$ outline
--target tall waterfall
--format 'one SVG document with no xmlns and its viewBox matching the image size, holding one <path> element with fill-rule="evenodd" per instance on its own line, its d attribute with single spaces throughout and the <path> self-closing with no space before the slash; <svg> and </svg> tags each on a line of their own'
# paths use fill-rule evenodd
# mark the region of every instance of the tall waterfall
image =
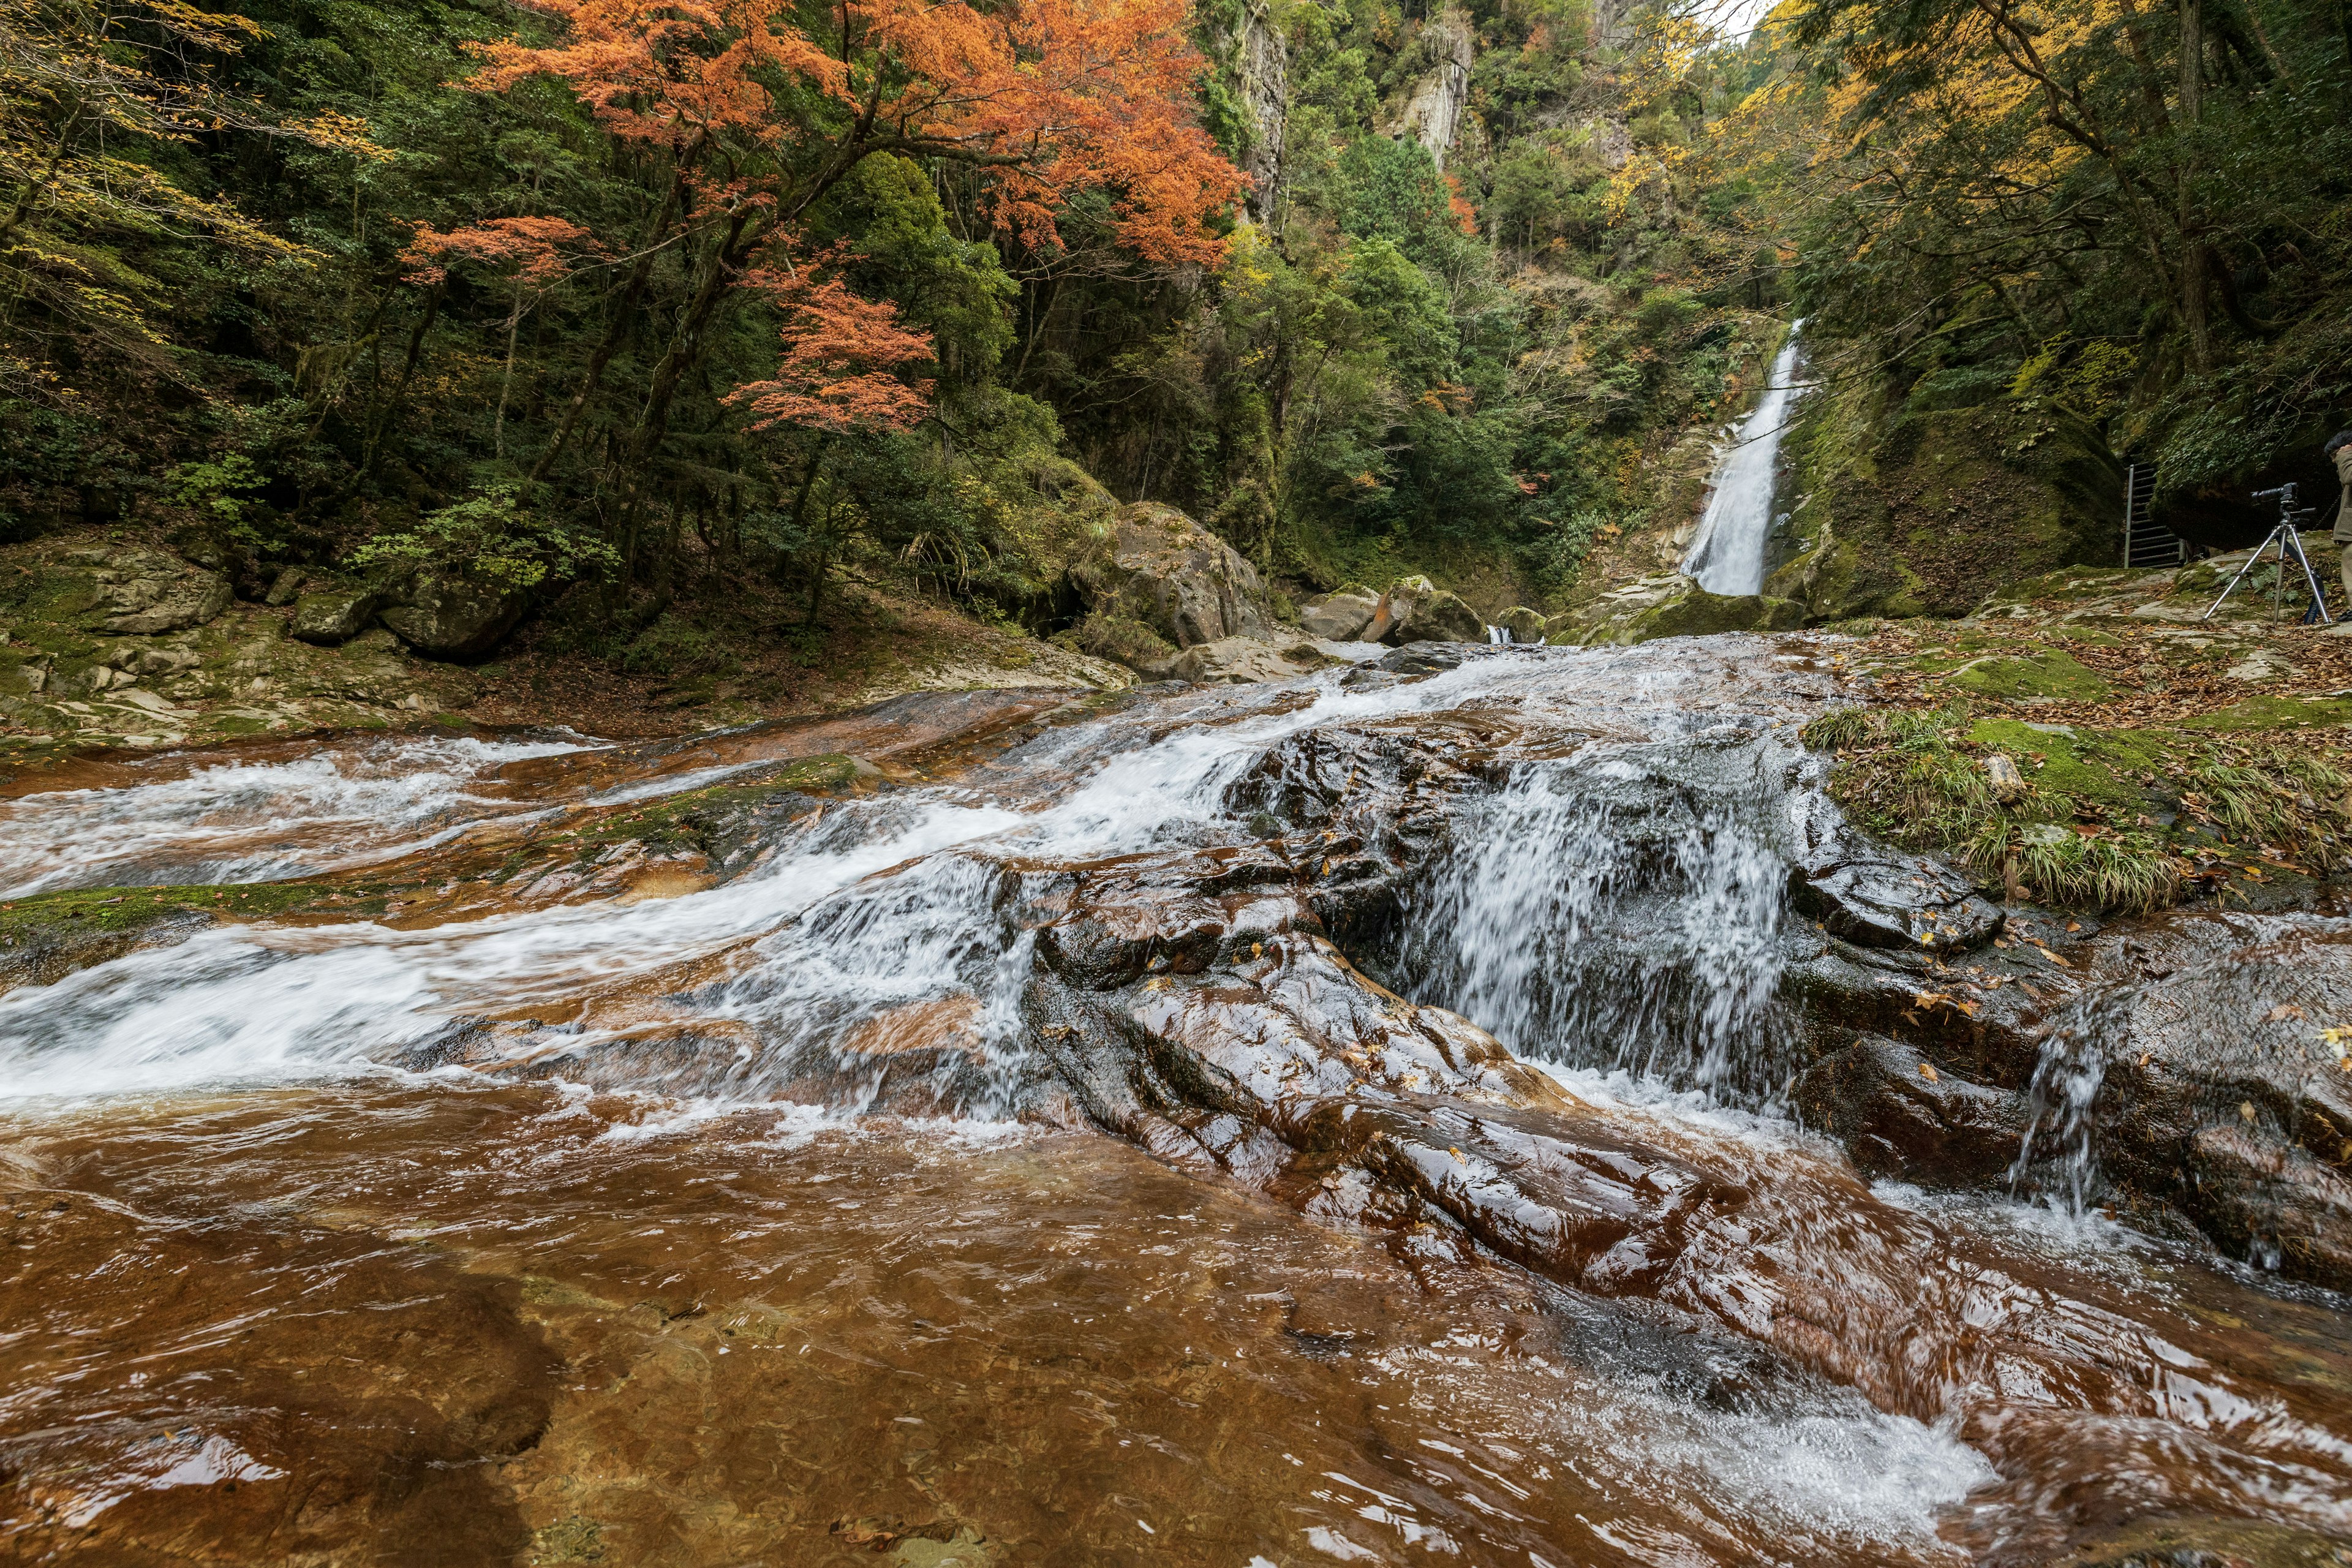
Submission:
<svg viewBox="0 0 2352 1568">
<path fill-rule="evenodd" d="M 1724 455 L 1714 476 L 1714 488 L 1695 544 L 1682 569 L 1709 592 L 1735 596 L 1759 594 L 1763 584 L 1780 442 L 1790 410 L 1804 388 L 1796 382 L 1802 321 L 1792 321 L 1787 339 L 1772 363 L 1767 391 L 1739 429 L 1735 443 Z"/>
</svg>

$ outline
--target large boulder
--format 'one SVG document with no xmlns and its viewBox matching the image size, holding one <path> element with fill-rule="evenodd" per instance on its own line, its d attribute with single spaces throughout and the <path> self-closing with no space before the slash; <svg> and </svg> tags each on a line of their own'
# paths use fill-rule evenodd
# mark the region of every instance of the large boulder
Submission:
<svg viewBox="0 0 2352 1568">
<path fill-rule="evenodd" d="M 1070 578 L 1091 613 L 1110 622 L 1131 622 L 1179 649 L 1233 637 L 1265 637 L 1273 624 L 1256 571 L 1233 549 L 1178 509 L 1157 503 L 1138 502 L 1118 508 L 1102 536 L 1070 565 Z"/>
<path fill-rule="evenodd" d="M 1378 611 L 1380 601 L 1376 596 L 1345 588 L 1309 603 L 1301 610 L 1300 626 L 1311 636 L 1324 640 L 1345 641 L 1360 639 Z"/>
<path fill-rule="evenodd" d="M 351 640 L 367 626 L 381 603 L 381 595 L 372 590 L 361 588 L 332 588 L 301 594 L 294 602 L 294 612 L 289 627 L 290 635 L 300 640 L 320 646 L 339 646 Z"/>
<path fill-rule="evenodd" d="M 524 595 L 455 576 L 427 571 L 411 581 L 398 601 L 381 611 L 381 619 L 411 650 L 427 657 L 442 658 L 471 658 L 487 655 L 519 620 L 527 605 Z"/>
<path fill-rule="evenodd" d="M 100 617 L 100 629 L 116 634 L 155 635 L 185 630 L 206 624 L 226 610 L 233 595 L 228 579 L 220 574 L 197 568 L 175 556 L 153 550 L 132 549 L 110 552 L 91 574 L 98 598 L 92 608 Z"/>
<path fill-rule="evenodd" d="M 1413 576 L 1400 580 L 1382 596 L 1371 620 L 1360 635 L 1363 639 L 1395 646 L 1425 641 L 1483 642 L 1486 638 L 1485 621 L 1456 595 L 1434 586 L 1425 576 Z"/>
<path fill-rule="evenodd" d="M 1508 631 L 1514 644 L 1525 646 L 1542 645 L 1547 639 L 1548 624 L 1545 617 L 1533 609 L 1521 605 L 1507 609 L 1496 624 L 1502 626 Z"/>
</svg>

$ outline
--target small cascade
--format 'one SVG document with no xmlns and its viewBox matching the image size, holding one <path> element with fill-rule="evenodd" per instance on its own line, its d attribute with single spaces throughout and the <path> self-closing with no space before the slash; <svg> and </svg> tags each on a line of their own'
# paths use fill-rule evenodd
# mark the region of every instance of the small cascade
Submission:
<svg viewBox="0 0 2352 1568">
<path fill-rule="evenodd" d="M 2097 1103 L 2105 1075 L 2109 1016 L 2127 1005 L 2116 993 L 2105 993 L 2067 1011 L 2044 1040 L 2029 1090 L 2033 1114 L 2008 1177 L 2012 1195 L 2037 1198 L 2070 1218 L 2084 1218 L 2101 1196 L 2103 1186 L 2095 1139 Z"/>
<path fill-rule="evenodd" d="M 1564 1067 L 1622 1072 L 1749 1103 L 1766 1101 L 1786 1076 L 1786 1012 L 1773 1005 L 1781 973 L 1786 864 L 1777 843 L 1785 814 L 1779 790 L 1758 785 L 1787 772 L 1786 742 L 1759 727 L 1719 723 L 1662 735 L 1645 746 L 1594 746 L 1564 760 L 1526 763 L 1457 837 L 1460 846 L 1412 910 L 1390 963 L 1416 997 L 1471 1016 L 1519 1056 Z"/>
<path fill-rule="evenodd" d="M 1713 489 L 1695 543 L 1682 569 L 1709 592 L 1727 595 L 1751 595 L 1762 592 L 1778 476 L 1778 458 L 1781 438 L 1794 405 L 1806 388 L 1799 380 L 1801 320 L 1791 322 L 1786 341 L 1772 363 L 1767 389 L 1722 458 L 1713 477 Z"/>
</svg>

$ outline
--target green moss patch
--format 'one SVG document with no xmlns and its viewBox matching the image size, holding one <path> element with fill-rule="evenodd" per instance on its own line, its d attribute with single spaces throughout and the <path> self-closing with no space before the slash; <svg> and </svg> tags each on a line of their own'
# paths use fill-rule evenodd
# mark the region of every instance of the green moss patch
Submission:
<svg viewBox="0 0 2352 1568">
<path fill-rule="evenodd" d="M 38 946 L 61 939 L 79 939 L 100 934 L 130 934 L 174 917 L 195 915 L 231 921 L 278 919 L 310 909 L 331 907 L 341 912 L 372 915 L 383 912 L 384 899 L 381 893 L 308 880 L 226 886 L 187 885 L 70 889 L 28 895 L 0 904 L 0 946 Z"/>
<path fill-rule="evenodd" d="M 2200 730 L 2242 731 L 2308 726 L 2336 726 L 2352 723 L 2352 698 L 2312 698 L 2294 696 L 2256 697 L 2217 711 L 2183 721 L 2184 726 Z"/>
<path fill-rule="evenodd" d="M 1979 695 L 2013 700 L 2036 698 L 2091 701 L 2105 700 L 2115 694 L 2111 683 L 2063 650 L 2039 647 L 2024 655 L 1982 655 L 1954 667 L 1943 678 L 1945 684 Z"/>
<path fill-rule="evenodd" d="M 2317 878 L 2352 865 L 2352 757 L 2264 737 L 2227 737 L 2190 730 L 2040 726 L 2009 718 L 1975 720 L 1961 703 L 1934 710 L 1838 710 L 1816 719 L 1803 731 L 1808 744 L 1838 752 L 1830 792 L 1866 829 L 1897 843 L 1954 854 L 1990 883 L 2053 905 L 2141 911 L 2170 903 L 2239 860 L 2257 859 Z"/>
</svg>

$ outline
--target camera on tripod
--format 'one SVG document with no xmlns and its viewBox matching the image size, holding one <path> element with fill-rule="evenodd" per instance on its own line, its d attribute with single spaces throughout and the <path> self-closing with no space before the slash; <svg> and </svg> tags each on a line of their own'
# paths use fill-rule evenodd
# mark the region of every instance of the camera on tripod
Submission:
<svg viewBox="0 0 2352 1568">
<path fill-rule="evenodd" d="M 2276 546 L 2279 574 L 2274 589 L 2274 606 L 2283 600 L 2289 560 L 2299 568 L 2311 595 L 2311 605 L 2304 618 L 2305 622 L 2325 625 L 2332 623 L 2323 590 L 2301 544 L 2297 524 L 2311 510 L 2295 505 L 2298 486 L 2292 481 L 2252 494 L 2252 499 L 2256 501 L 2277 500 L 2280 519 L 2201 618 L 2209 619 L 2272 547 Z"/>
</svg>

